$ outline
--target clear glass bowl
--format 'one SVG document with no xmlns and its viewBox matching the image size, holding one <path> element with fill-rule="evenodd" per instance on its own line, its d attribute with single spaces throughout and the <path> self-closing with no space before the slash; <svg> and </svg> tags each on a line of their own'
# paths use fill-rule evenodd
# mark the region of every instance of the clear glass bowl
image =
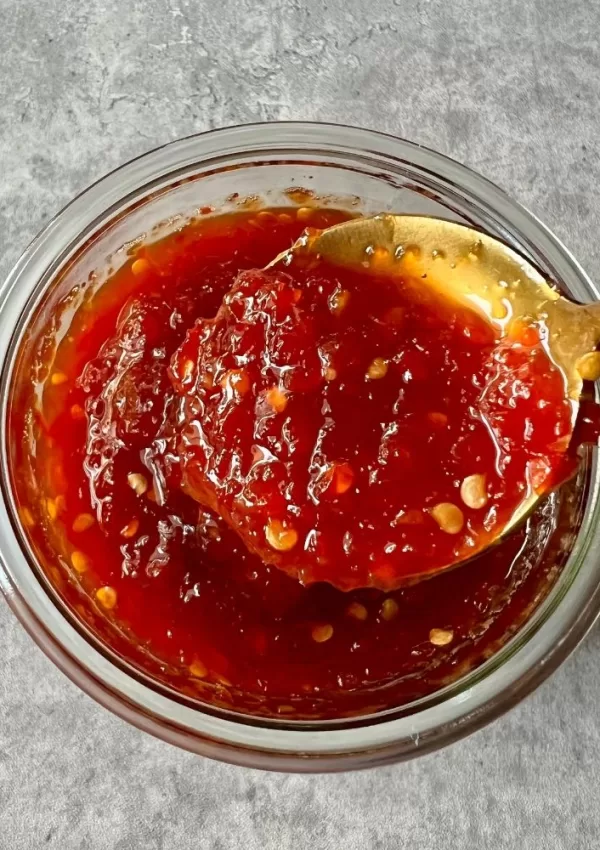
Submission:
<svg viewBox="0 0 600 850">
<path fill-rule="evenodd" d="M 202 206 L 212 205 L 220 211 L 235 203 L 233 196 L 259 196 L 271 204 L 281 203 L 289 187 L 313 188 L 333 206 L 349 206 L 366 214 L 388 211 L 438 215 L 477 226 L 511 244 L 578 301 L 595 300 L 599 294 L 573 257 L 538 220 L 483 178 L 447 158 L 405 141 L 361 129 L 325 124 L 281 123 L 234 127 L 180 140 L 136 159 L 103 178 L 70 203 L 29 246 L 0 290 L 0 341 L 2 421 L 6 427 L 9 388 L 17 350 L 35 338 L 36 323 L 77 280 L 100 286 L 108 273 L 126 259 L 125 245 L 135 238 L 155 239 L 178 226 Z M 33 556 L 20 526 L 9 482 L 9 453 L 3 438 L 0 505 L 0 585 L 13 610 L 41 648 L 79 686 L 103 705 L 142 729 L 196 753 L 247 766 L 294 771 L 331 771 L 360 768 L 412 757 L 439 748 L 475 730 L 514 705 L 556 669 L 592 625 L 600 609 L 600 565 L 599 484 L 595 454 L 589 451 L 574 491 L 572 531 L 561 540 L 562 571 L 552 590 L 514 637 L 483 664 L 444 689 L 401 708 L 371 716 L 333 721 L 289 721 L 246 717 L 216 708 L 192 707 L 167 688 L 121 660 L 88 632 L 53 590 Z"/>
</svg>

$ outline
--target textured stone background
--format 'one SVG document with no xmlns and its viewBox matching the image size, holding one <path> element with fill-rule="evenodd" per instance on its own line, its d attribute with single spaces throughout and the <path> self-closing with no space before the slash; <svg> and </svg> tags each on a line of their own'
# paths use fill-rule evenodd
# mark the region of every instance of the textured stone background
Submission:
<svg viewBox="0 0 600 850">
<path fill-rule="evenodd" d="M 600 277 L 600 117 L 600 2 L 594 0 L 169 0 L 0 0 L 0 272 L 3 276 L 30 238 L 75 192 L 124 160 L 181 135 L 233 123 L 272 119 L 318 119 L 354 123 L 396 133 L 442 151 L 485 173 L 541 216 L 574 251 L 590 272 Z M 600 633 L 597 629 L 573 658 L 527 703 L 466 742 L 415 763 L 354 775 L 307 777 L 268 775 L 201 760 L 143 735 L 98 707 L 71 685 L 37 650 L 4 605 L 0 603 L 0 849 L 139 850 L 339 850 L 449 850 L 453 848 L 507 850 L 575 850 L 600 847 Z"/>
</svg>

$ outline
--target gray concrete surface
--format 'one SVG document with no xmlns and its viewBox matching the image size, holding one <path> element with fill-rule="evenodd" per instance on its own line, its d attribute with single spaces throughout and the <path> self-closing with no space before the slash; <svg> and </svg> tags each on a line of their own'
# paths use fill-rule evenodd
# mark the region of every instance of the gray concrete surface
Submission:
<svg viewBox="0 0 600 850">
<path fill-rule="evenodd" d="M 254 120 L 304 118 L 356 123 L 402 135 L 442 151 L 483 172 L 531 208 L 565 240 L 592 274 L 600 277 L 600 117 L 600 3 L 594 0 L 229 0 L 0 0 L 0 272 L 3 276 L 30 238 L 73 194 L 114 166 L 162 142 L 208 128 Z M 525 704 L 472 738 L 448 750 L 409 764 L 355 775 L 299 777 L 261 774 L 199 759 L 143 735 L 92 703 L 43 658 L 2 602 L 0 606 L 0 848 L 81 850 L 310 850 L 450 850 L 464 848 L 580 850 L 600 847 L 600 633 L 596 629 L 576 655 Z"/>
</svg>

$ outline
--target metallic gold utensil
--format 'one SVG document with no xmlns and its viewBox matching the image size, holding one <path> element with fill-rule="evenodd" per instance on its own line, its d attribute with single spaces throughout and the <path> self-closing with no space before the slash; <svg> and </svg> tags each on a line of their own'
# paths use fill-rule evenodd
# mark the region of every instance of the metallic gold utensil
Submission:
<svg viewBox="0 0 600 850">
<path fill-rule="evenodd" d="M 297 258 L 321 258 L 332 264 L 380 274 L 397 274 L 421 287 L 425 286 L 484 314 L 499 330 L 501 339 L 516 319 L 532 322 L 545 329 L 544 342 L 547 352 L 565 377 L 565 396 L 571 404 L 573 426 L 576 419 L 584 380 L 597 380 L 600 376 L 600 352 L 595 350 L 600 341 L 600 303 L 578 305 L 562 295 L 524 258 L 500 241 L 463 225 L 441 219 L 406 215 L 383 214 L 374 217 L 354 219 L 320 231 L 308 231 L 287 251 L 279 255 L 270 265 L 288 265 Z M 525 518 L 546 493 L 529 492 L 493 542 L 503 537 Z"/>
</svg>

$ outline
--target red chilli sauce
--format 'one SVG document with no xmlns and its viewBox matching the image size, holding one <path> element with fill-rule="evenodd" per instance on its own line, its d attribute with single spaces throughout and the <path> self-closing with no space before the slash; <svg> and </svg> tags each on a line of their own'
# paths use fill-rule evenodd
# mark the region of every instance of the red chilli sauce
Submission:
<svg viewBox="0 0 600 850">
<path fill-rule="evenodd" d="M 527 527 L 455 570 L 417 581 L 458 557 L 478 553 L 522 498 L 524 481 L 539 487 L 556 471 L 570 426 L 568 405 L 562 406 L 562 378 L 546 356 L 535 327 L 520 328 L 500 346 L 490 325 L 465 308 L 416 300 L 388 277 L 337 270 L 325 265 L 256 272 L 297 239 L 305 226 L 326 227 L 349 217 L 336 209 L 281 208 L 201 218 L 156 243 L 139 247 L 97 294 L 69 316 L 68 330 L 54 343 L 70 302 L 67 296 L 38 346 L 32 379 L 20 381 L 12 409 L 13 474 L 22 522 L 51 581 L 86 623 L 118 653 L 187 696 L 257 714 L 335 718 L 400 705 L 453 681 L 498 649 L 544 597 L 564 559 L 555 529 L 572 526 L 572 483 L 538 509 Z"/>
</svg>

